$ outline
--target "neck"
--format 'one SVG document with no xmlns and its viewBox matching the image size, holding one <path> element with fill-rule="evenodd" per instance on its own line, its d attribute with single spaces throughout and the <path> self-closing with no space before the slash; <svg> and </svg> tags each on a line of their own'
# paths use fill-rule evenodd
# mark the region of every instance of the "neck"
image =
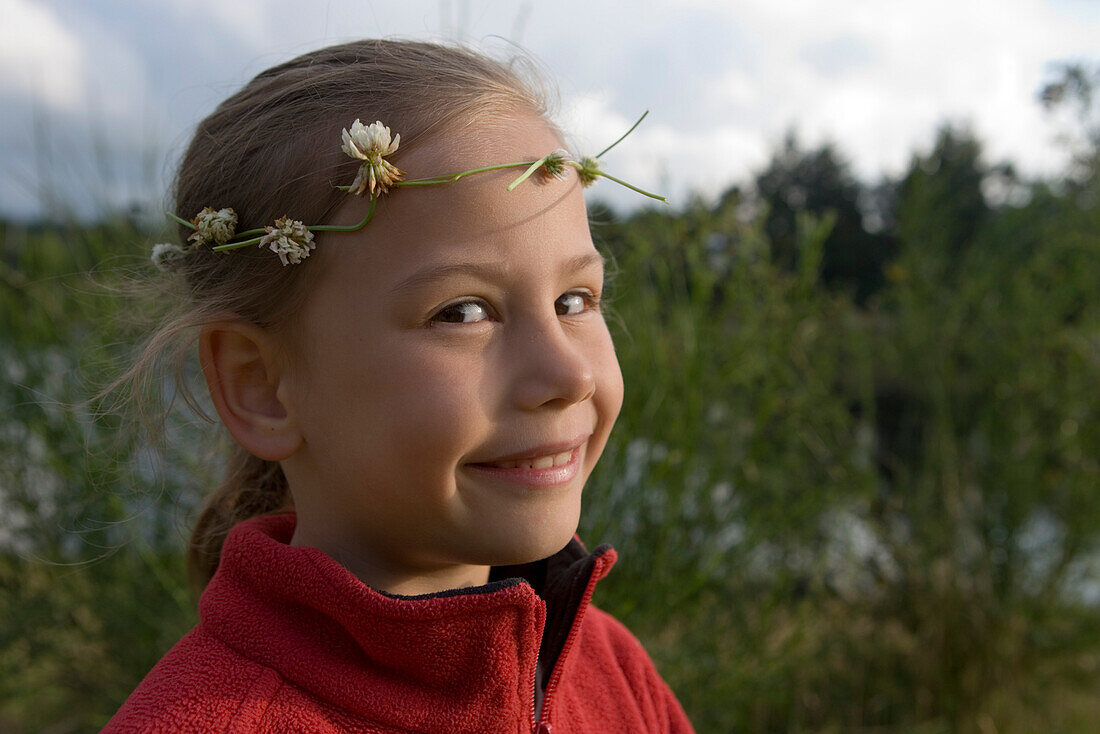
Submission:
<svg viewBox="0 0 1100 734">
<path fill-rule="evenodd" d="M 380 554 L 336 537 L 313 533 L 299 521 L 289 545 L 316 548 L 335 560 L 372 589 L 393 595 L 412 596 L 483 585 L 488 582 L 490 566 L 460 564 L 442 564 L 413 567 L 393 563 Z"/>
</svg>

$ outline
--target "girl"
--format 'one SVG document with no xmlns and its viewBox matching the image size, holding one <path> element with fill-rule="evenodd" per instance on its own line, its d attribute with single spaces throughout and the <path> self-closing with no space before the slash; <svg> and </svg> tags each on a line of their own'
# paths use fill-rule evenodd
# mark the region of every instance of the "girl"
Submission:
<svg viewBox="0 0 1100 734">
<path fill-rule="evenodd" d="M 601 174 L 594 159 L 574 160 L 565 153 L 540 97 L 513 69 L 463 49 L 423 43 L 366 41 L 322 49 L 262 73 L 201 123 L 183 159 L 174 192 L 183 246 L 157 245 L 154 259 L 186 287 L 186 306 L 154 336 L 129 377 L 139 381 L 166 347 L 197 331 L 200 361 L 213 404 L 236 444 L 225 481 L 208 500 L 191 539 L 189 561 L 201 594 L 199 624 L 160 661 L 107 725 L 105 731 L 497 732 L 690 732 L 684 713 L 634 636 L 590 603 L 593 589 L 617 558 L 607 545 L 588 552 L 575 537 L 583 485 L 601 454 L 622 403 L 622 379 L 599 304 L 604 265 L 590 238 L 581 186 Z"/>
</svg>

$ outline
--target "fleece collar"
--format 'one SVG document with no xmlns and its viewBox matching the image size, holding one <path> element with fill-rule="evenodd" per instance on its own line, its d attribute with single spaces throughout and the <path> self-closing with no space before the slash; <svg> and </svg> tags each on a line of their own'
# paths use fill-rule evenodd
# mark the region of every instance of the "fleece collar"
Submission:
<svg viewBox="0 0 1100 734">
<path fill-rule="evenodd" d="M 291 512 L 253 518 L 233 528 L 224 544 L 218 569 L 199 601 L 200 627 L 242 655 L 276 671 L 297 686 L 350 713 L 393 728 L 419 730 L 429 721 L 438 721 L 439 711 L 454 711 L 455 731 L 526 731 L 535 721 L 535 708 L 552 670 L 556 679 L 568 674 L 570 636 L 580 625 L 596 582 L 608 573 L 617 556 L 606 544 L 589 554 L 576 537 L 559 553 L 536 563 L 491 569 L 489 584 L 415 597 L 391 596 L 371 589 L 319 549 L 289 545 L 297 519 Z"/>
</svg>

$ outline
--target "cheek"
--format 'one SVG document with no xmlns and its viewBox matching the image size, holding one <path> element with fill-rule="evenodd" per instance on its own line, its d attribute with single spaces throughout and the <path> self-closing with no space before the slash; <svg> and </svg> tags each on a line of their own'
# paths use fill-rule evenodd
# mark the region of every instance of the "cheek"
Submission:
<svg viewBox="0 0 1100 734">
<path fill-rule="evenodd" d="M 475 361 L 461 358 L 454 350 L 424 348 L 398 336 L 357 335 L 354 339 L 316 344 L 306 381 L 296 392 L 307 440 L 332 468 L 348 467 L 351 472 L 362 472 L 370 464 L 372 473 L 393 471 L 397 466 L 425 468 L 422 461 L 409 462 L 409 458 L 436 456 L 448 458 L 462 448 L 463 428 L 476 418 L 479 375 Z"/>
<path fill-rule="evenodd" d="M 334 420 L 340 431 L 325 431 L 341 445 L 343 456 L 331 456 L 335 463 L 359 456 L 359 471 L 369 462 L 372 473 L 410 472 L 424 476 L 447 468 L 466 452 L 482 421 L 481 369 L 477 360 L 463 355 L 460 350 L 419 346 L 399 337 L 370 343 L 339 360 L 333 371 L 325 402 L 329 408 L 316 416 L 320 420 Z"/>
<path fill-rule="evenodd" d="M 593 354 L 598 355 L 592 360 L 596 383 L 596 392 L 594 398 L 601 430 L 605 440 L 610 431 L 622 407 L 624 392 L 624 385 L 621 371 L 610 334 L 605 327 L 597 344 L 593 345 Z"/>
</svg>

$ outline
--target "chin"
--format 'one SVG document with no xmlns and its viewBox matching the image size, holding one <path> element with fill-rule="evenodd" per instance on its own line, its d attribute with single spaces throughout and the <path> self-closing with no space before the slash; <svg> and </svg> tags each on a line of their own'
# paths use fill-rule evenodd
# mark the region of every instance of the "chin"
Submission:
<svg viewBox="0 0 1100 734">
<path fill-rule="evenodd" d="M 569 543 L 576 531 L 577 521 L 542 523 L 536 527 L 519 525 L 501 526 L 499 531 L 482 536 L 475 552 L 481 557 L 475 562 L 479 565 L 497 566 L 516 565 L 534 562 L 548 557 L 558 552 Z"/>
</svg>

